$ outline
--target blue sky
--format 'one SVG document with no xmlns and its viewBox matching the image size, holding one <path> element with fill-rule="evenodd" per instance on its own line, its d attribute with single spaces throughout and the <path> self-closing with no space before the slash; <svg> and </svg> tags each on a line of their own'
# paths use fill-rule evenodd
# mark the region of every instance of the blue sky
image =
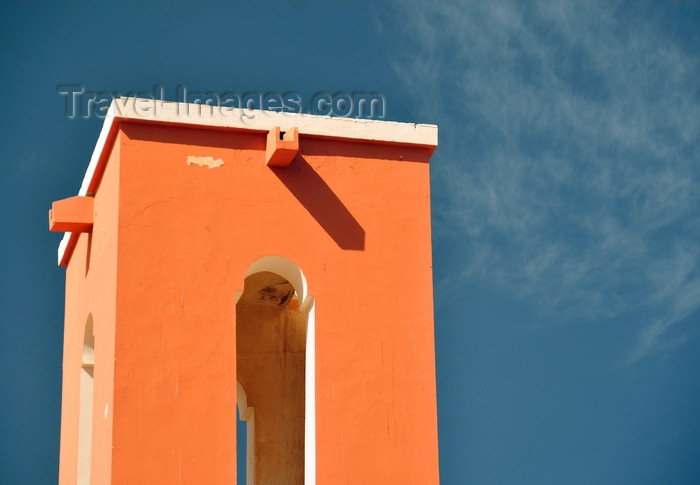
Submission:
<svg viewBox="0 0 700 485">
<path fill-rule="evenodd" d="M 700 3 L 553 3 L 273 3 L 0 3 L 0 198 L 2 290 L 0 300 L 0 485 L 56 484 L 58 461 L 64 270 L 55 265 L 59 234 L 48 233 L 46 213 L 52 201 L 76 194 L 102 123 L 97 117 L 69 119 L 57 87 L 65 83 L 124 94 L 164 87 L 172 100 L 178 86 L 209 92 L 296 92 L 306 101 L 318 92 L 380 91 L 387 101 L 387 119 L 439 124 L 440 140 L 431 165 L 441 483 L 445 485 L 562 484 L 700 484 L 700 54 Z"/>
</svg>

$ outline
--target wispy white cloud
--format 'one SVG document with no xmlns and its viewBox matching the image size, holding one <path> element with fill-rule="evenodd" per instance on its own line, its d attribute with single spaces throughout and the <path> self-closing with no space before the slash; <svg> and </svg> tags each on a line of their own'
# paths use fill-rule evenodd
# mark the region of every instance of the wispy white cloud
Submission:
<svg viewBox="0 0 700 485">
<path fill-rule="evenodd" d="M 700 56 L 673 41 L 643 7 L 628 4 L 478 3 L 414 5 L 412 10 L 400 9 L 395 20 L 404 33 L 392 67 L 416 96 L 426 120 L 440 123 L 441 137 L 433 173 L 435 184 L 446 192 L 436 199 L 434 228 L 438 242 L 460 242 L 451 257 L 462 253 L 454 272 L 436 284 L 453 286 L 456 280 L 484 278 L 539 303 L 542 309 L 564 319 L 612 318 L 647 311 L 648 321 L 641 321 L 626 363 L 633 363 L 676 342 L 670 330 L 700 308 L 700 97 L 696 84 L 700 76 Z"/>
</svg>

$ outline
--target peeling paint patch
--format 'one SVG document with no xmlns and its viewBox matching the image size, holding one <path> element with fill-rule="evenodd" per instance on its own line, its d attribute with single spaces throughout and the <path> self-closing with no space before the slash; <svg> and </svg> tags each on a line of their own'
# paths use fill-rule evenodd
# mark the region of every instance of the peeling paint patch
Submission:
<svg viewBox="0 0 700 485">
<path fill-rule="evenodd" d="M 205 166 L 210 169 L 219 167 L 224 164 L 223 160 L 219 158 L 215 159 L 211 157 L 187 156 L 187 165 L 191 165 L 193 164 L 201 166 Z"/>
</svg>

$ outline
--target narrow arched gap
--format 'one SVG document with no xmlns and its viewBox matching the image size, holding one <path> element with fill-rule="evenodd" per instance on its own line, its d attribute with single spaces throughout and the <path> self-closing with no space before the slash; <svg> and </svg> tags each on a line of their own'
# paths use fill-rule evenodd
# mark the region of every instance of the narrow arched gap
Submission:
<svg viewBox="0 0 700 485">
<path fill-rule="evenodd" d="M 78 446 L 78 477 L 77 481 L 78 485 L 90 485 L 90 479 L 92 436 L 93 410 L 94 378 L 94 339 L 93 318 L 90 313 L 87 320 L 84 331 L 82 351 L 82 358 L 80 374 L 80 404 L 79 423 Z"/>
<path fill-rule="evenodd" d="M 236 484 L 239 485 L 247 484 L 246 473 L 247 475 L 247 464 L 246 462 L 248 454 L 247 446 L 243 446 L 243 443 L 247 443 L 247 423 L 240 418 L 240 409 L 237 405 L 236 414 Z"/>
<path fill-rule="evenodd" d="M 242 385 L 237 380 L 236 385 L 236 394 L 237 408 L 236 413 L 237 473 L 237 485 L 254 485 L 255 481 L 254 468 L 255 445 L 254 431 L 254 409 L 248 406 L 246 393 Z"/>
</svg>

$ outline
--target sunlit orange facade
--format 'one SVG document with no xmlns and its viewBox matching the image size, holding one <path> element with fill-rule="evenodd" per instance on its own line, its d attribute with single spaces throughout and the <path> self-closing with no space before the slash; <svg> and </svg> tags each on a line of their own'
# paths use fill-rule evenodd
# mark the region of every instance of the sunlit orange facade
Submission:
<svg viewBox="0 0 700 485">
<path fill-rule="evenodd" d="M 59 264 L 66 266 L 66 294 L 62 416 L 59 485 L 236 484 L 236 446 L 245 446 L 251 455 L 247 482 L 262 485 L 285 483 L 334 485 L 381 484 L 439 484 L 433 322 L 429 177 L 429 160 L 438 140 L 436 126 L 258 112 L 258 121 L 245 123 L 214 112 L 193 117 L 179 114 L 175 103 L 150 111 L 133 99 L 134 112 L 110 112 L 78 197 L 55 202 L 49 220 L 54 231 L 68 231 L 59 249 Z M 252 425 L 248 444 L 236 443 L 236 404 Z"/>
</svg>

